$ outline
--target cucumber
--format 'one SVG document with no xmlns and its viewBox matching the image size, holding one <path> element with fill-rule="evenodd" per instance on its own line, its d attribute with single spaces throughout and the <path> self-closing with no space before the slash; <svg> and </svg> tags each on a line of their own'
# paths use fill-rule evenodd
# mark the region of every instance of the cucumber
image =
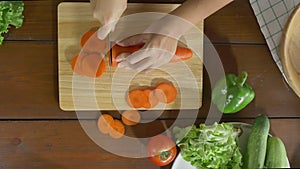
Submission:
<svg viewBox="0 0 300 169">
<path fill-rule="evenodd" d="M 270 126 L 269 120 L 267 116 L 263 115 L 260 115 L 255 118 L 253 126 L 247 142 L 246 153 L 245 155 L 243 168 L 248 169 L 250 169 L 263 168 L 264 166 L 265 159 L 267 147 L 267 142 Z"/>
<path fill-rule="evenodd" d="M 287 160 L 286 150 L 284 145 L 280 138 L 274 137 L 269 137 L 267 143 L 267 150 L 265 166 L 268 168 L 288 168 L 289 166 Z"/>
</svg>

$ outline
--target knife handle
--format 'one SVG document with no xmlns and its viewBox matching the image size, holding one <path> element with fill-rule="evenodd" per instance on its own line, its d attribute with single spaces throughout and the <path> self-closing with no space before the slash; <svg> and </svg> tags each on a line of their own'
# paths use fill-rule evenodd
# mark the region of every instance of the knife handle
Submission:
<svg viewBox="0 0 300 169">
<path fill-rule="evenodd" d="M 129 53 L 131 54 L 138 50 L 142 48 L 144 44 L 137 45 L 125 47 L 123 47 L 117 44 L 113 46 L 111 52 L 111 60 L 112 58 L 111 65 L 113 67 L 117 67 L 118 63 L 116 60 L 117 57 L 122 53 Z M 193 54 L 192 50 L 188 48 L 184 47 L 177 46 L 175 54 L 173 57 L 170 61 L 171 62 L 177 62 L 183 60 L 187 60 L 191 58 Z"/>
</svg>

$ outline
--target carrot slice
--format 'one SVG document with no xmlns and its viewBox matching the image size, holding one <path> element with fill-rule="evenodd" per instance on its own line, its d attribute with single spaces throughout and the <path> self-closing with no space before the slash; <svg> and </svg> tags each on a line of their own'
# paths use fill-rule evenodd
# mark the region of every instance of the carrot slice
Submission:
<svg viewBox="0 0 300 169">
<path fill-rule="evenodd" d="M 110 126 L 112 126 L 109 131 L 109 135 L 113 138 L 118 139 L 122 137 L 123 135 L 124 137 L 125 131 L 125 127 L 120 120 L 115 120 L 117 119 L 113 120 L 112 125 Z"/>
<path fill-rule="evenodd" d="M 140 117 L 141 119 L 140 113 L 136 110 L 127 110 L 123 112 L 122 115 L 122 122 L 126 125 L 130 126 L 137 125 L 140 121 Z"/>
<path fill-rule="evenodd" d="M 78 55 L 73 58 L 71 63 L 73 71 L 79 74 L 88 76 L 89 77 L 99 77 L 105 72 L 106 66 L 105 62 L 101 55 L 100 55 L 96 53 L 90 53 L 92 54 L 84 55 L 85 56 L 80 55 L 80 56 Z"/>
<path fill-rule="evenodd" d="M 132 90 L 128 93 L 127 100 L 128 105 L 132 107 L 133 108 L 140 108 L 144 106 L 145 102 L 147 102 L 147 97 L 144 91 L 142 90 Z"/>
<path fill-rule="evenodd" d="M 143 106 L 145 108 L 151 108 L 155 107 L 158 103 L 159 102 L 156 96 L 155 95 L 154 91 L 149 89 L 145 89 L 144 91 L 147 99 Z"/>
<path fill-rule="evenodd" d="M 74 71 L 76 66 L 77 58 L 78 60 L 78 55 L 77 55 L 72 59 L 71 64 L 73 72 Z"/>
<path fill-rule="evenodd" d="M 95 35 L 96 31 L 94 30 L 89 30 L 91 31 L 87 31 L 81 38 L 81 42 L 80 43 L 82 48 L 94 33 Z"/>
<path fill-rule="evenodd" d="M 73 72 L 77 73 L 78 74 L 84 75 L 84 71 L 83 73 L 82 68 L 81 62 L 82 64 L 81 60 L 83 59 L 83 56 L 82 56 L 78 54 L 79 55 L 77 55 L 72 59 L 71 64 Z"/>
<path fill-rule="evenodd" d="M 111 129 L 113 122 L 114 121 L 112 116 L 108 114 L 105 114 L 101 115 L 98 119 L 98 128 L 101 133 L 105 134 L 109 133 L 109 132 Z"/>
<path fill-rule="evenodd" d="M 106 44 L 105 40 L 102 40 L 98 39 L 97 34 L 95 33 L 93 34 L 89 37 L 89 38 L 84 44 L 84 46 L 82 46 L 82 51 L 86 52 L 87 53 L 101 53 L 105 50 L 106 46 L 106 45 L 110 45 L 108 44 Z"/>
<path fill-rule="evenodd" d="M 79 55 L 77 55 L 72 59 L 71 64 L 73 72 L 75 72 L 79 74 L 81 74 L 81 71 L 80 66 L 78 61 L 77 63 L 77 61 L 79 57 Z"/>
<path fill-rule="evenodd" d="M 167 82 L 163 82 L 165 83 L 161 83 L 157 85 L 154 91 L 155 93 L 156 98 L 161 102 L 165 103 L 169 103 L 173 102 L 176 98 L 177 96 L 177 90 L 175 86 L 171 83 Z"/>
</svg>

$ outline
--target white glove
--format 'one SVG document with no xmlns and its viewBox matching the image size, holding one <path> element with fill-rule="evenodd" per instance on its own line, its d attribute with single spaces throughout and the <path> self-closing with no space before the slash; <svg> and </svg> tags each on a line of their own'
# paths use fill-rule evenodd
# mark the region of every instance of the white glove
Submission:
<svg viewBox="0 0 300 169">
<path fill-rule="evenodd" d="M 124 55 L 121 55 L 116 58 L 116 61 L 119 62 L 118 66 L 124 68 L 131 69 L 139 71 L 149 70 L 155 68 L 157 68 L 167 63 L 171 60 L 175 53 L 177 46 L 178 41 L 175 39 L 166 36 L 154 34 L 143 34 L 130 37 L 118 43 L 119 45 L 124 46 L 129 46 L 141 44 L 146 44 L 141 49 L 124 58 Z"/>
<path fill-rule="evenodd" d="M 116 25 L 119 19 L 127 7 L 127 0 L 90 0 L 94 18 L 98 19 L 99 21 L 103 26 L 98 31 L 97 35 L 99 39 L 105 39 L 110 32 L 114 31 Z"/>
</svg>

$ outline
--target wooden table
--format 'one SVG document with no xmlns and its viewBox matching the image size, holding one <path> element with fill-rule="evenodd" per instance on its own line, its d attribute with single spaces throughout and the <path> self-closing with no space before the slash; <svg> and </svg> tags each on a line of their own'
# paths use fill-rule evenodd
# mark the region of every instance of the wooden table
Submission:
<svg viewBox="0 0 300 169">
<path fill-rule="evenodd" d="M 17 30 L 12 28 L 6 36 L 6 40 L 0 48 L 0 152 L 0 168 L 6 169 L 41 168 L 70 168 L 74 169 L 93 168 L 126 168 L 130 169 L 137 168 L 158 168 L 146 159 L 132 159 L 117 156 L 107 152 L 96 145 L 83 131 L 74 112 L 65 112 L 60 110 L 58 102 L 57 30 L 57 6 L 62 0 L 38 0 L 36 1 L 25 1 L 25 21 L 23 27 Z M 265 41 L 260 31 L 248 0 L 234 0 L 236 1 L 216 13 L 205 20 L 205 33 L 210 39 L 219 53 L 227 73 L 239 73 L 244 70 L 249 73 L 248 81 L 253 87 L 256 93 L 256 98 L 252 103 L 239 113 L 232 115 L 224 115 L 221 121 L 238 121 L 251 123 L 258 114 L 267 114 L 271 120 L 271 134 L 280 137 L 285 143 L 289 159 L 292 167 L 300 167 L 300 137 L 299 133 L 300 125 L 300 100 L 287 85 L 272 59 Z M 171 124 L 177 116 L 178 111 L 165 111 L 157 120 L 147 125 L 141 125 L 131 131 L 145 135 L 150 135 L 163 130 L 162 121 Z M 203 122 L 207 115 L 210 104 L 210 87 L 208 73 L 204 72 L 204 83 L 203 106 L 199 111 L 198 122 Z M 180 3 L 184 0 L 129 0 L 129 2 Z M 100 114 L 91 112 L 84 120 L 88 123 L 94 122 Z M 121 116 L 116 112 L 107 112 L 117 118 Z M 170 165 L 162 168 L 170 168 Z"/>
</svg>

